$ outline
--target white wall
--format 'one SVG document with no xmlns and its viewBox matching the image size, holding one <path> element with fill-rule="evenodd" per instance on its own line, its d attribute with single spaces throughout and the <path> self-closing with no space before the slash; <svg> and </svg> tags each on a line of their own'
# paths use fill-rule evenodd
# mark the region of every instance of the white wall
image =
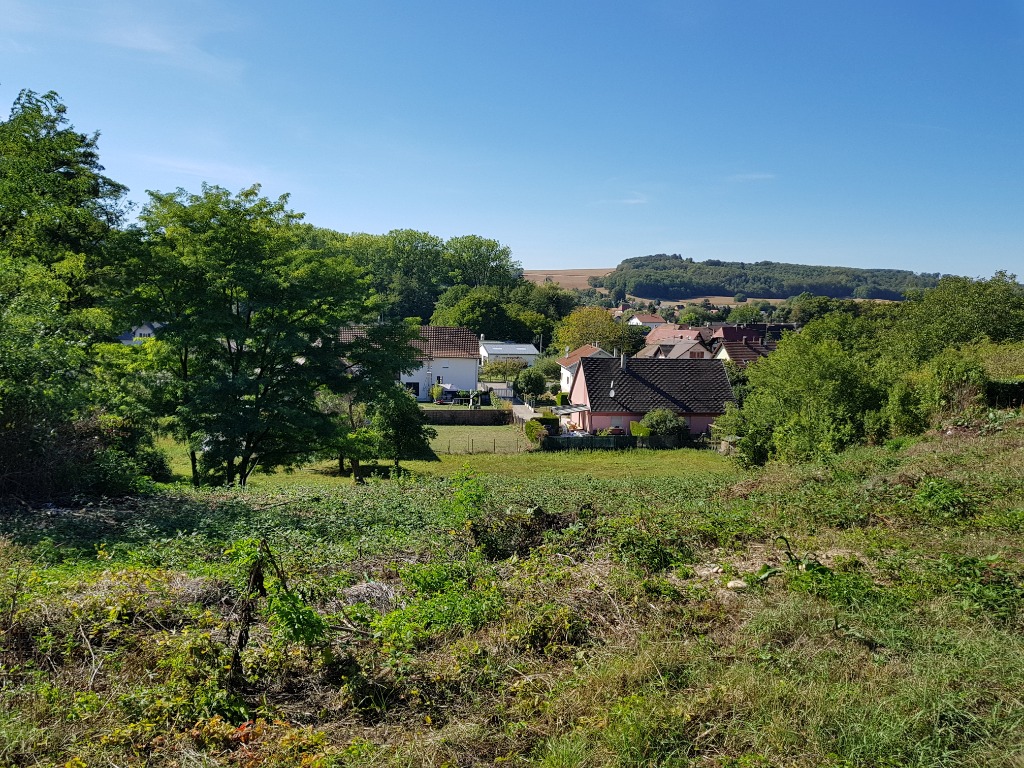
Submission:
<svg viewBox="0 0 1024 768">
<path fill-rule="evenodd" d="M 428 401 L 430 387 L 437 382 L 438 377 L 442 377 L 442 383 L 449 384 L 459 390 L 477 390 L 478 384 L 479 360 L 467 358 L 439 358 L 428 362 L 410 374 L 403 374 L 400 381 L 404 384 L 414 383 L 418 384 L 418 400 L 423 401 Z"/>
</svg>

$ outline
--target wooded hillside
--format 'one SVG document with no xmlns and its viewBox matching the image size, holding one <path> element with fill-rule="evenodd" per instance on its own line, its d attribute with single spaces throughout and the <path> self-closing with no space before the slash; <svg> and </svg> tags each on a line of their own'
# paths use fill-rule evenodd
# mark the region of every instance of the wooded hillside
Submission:
<svg viewBox="0 0 1024 768">
<path fill-rule="evenodd" d="M 916 273 L 904 270 L 817 266 L 761 261 L 752 263 L 709 260 L 699 262 L 676 255 L 659 254 L 624 260 L 615 270 L 606 276 L 592 278 L 591 285 L 608 289 L 615 298 L 623 298 L 627 294 L 648 299 L 677 300 L 708 295 L 732 295 L 741 293 L 762 298 L 785 298 L 806 292 L 836 298 L 901 299 L 907 291 L 935 287 L 941 275 L 937 273 Z"/>
</svg>

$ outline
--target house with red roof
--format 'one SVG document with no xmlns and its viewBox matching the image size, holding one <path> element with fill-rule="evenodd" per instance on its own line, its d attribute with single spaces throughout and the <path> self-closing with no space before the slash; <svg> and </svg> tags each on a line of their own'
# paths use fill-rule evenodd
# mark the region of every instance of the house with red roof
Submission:
<svg viewBox="0 0 1024 768">
<path fill-rule="evenodd" d="M 561 392 L 568 392 L 580 360 L 585 357 L 601 357 L 610 358 L 612 355 L 596 345 L 586 344 L 568 353 L 557 361 L 561 367 L 560 378 Z"/>
<path fill-rule="evenodd" d="M 644 326 L 652 330 L 667 323 L 660 315 L 645 313 L 636 313 L 627 320 L 627 324 L 637 326 Z"/>
</svg>

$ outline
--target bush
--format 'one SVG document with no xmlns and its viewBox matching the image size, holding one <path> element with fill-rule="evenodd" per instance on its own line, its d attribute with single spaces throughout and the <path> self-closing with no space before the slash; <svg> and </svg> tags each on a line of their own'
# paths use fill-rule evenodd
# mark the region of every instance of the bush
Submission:
<svg viewBox="0 0 1024 768">
<path fill-rule="evenodd" d="M 543 437 L 547 435 L 547 431 L 544 425 L 540 421 L 533 419 L 524 423 L 524 432 L 526 436 L 531 442 L 538 443 Z"/>
<path fill-rule="evenodd" d="M 689 428 L 686 421 L 667 409 L 656 409 L 647 413 L 640 421 L 641 426 L 649 431 L 647 435 L 686 438 L 689 434 Z"/>
</svg>

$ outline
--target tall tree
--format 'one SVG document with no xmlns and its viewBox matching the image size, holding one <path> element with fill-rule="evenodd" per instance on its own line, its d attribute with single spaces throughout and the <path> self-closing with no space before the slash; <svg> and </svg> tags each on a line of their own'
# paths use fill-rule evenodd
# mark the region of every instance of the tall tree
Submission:
<svg viewBox="0 0 1024 768">
<path fill-rule="evenodd" d="M 358 377 L 369 373 L 344 364 L 355 345 L 340 342 L 340 327 L 365 321 L 372 311 L 366 285 L 353 261 L 298 224 L 300 215 L 288 210 L 286 196 L 273 201 L 260 196 L 258 185 L 234 195 L 221 188 L 204 186 L 201 193 L 154 193 L 141 215 L 142 239 L 132 258 L 127 260 L 124 299 L 138 318 L 162 323 L 157 341 L 168 350 L 167 417 L 174 434 L 189 446 L 194 482 L 199 483 L 206 471 L 214 479 L 243 485 L 254 470 L 294 465 L 310 455 L 320 441 L 336 432 L 330 415 L 317 406 L 316 393 L 323 388 L 338 392 L 355 388 Z M 392 349 L 392 359 L 408 361 L 405 351 Z"/>
<path fill-rule="evenodd" d="M 391 231 L 385 235 L 356 234 L 348 237 L 346 248 L 356 262 L 366 270 L 370 288 L 380 299 L 380 313 L 383 317 L 395 320 L 407 318 L 429 318 L 434 310 L 434 303 L 447 285 L 447 277 L 443 262 L 443 240 L 428 233 L 406 229 Z"/>
</svg>

